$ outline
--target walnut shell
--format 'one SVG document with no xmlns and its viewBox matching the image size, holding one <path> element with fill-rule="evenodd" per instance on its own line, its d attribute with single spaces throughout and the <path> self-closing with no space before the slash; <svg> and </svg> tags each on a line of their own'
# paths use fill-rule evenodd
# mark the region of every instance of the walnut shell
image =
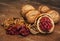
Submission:
<svg viewBox="0 0 60 41">
<path fill-rule="evenodd" d="M 37 27 L 37 29 L 38 29 L 40 33 L 44 34 L 48 33 L 52 33 L 54 29 L 54 23 L 50 16 L 46 14 L 42 14 L 36 19 L 35 23 Z M 42 17 L 46 17 L 50 19 L 52 25 L 51 29 L 47 32 L 46 32 L 42 30 L 41 29 L 39 24 L 40 20 Z"/>
<path fill-rule="evenodd" d="M 34 11 L 29 11 L 26 15 L 26 16 L 28 23 L 34 23 L 35 19 L 40 15 L 40 12 L 36 10 L 32 10 Z"/>
<path fill-rule="evenodd" d="M 49 11 L 50 9 L 48 6 L 42 5 L 40 6 L 39 6 L 38 10 L 43 13 L 45 13 Z"/>
<path fill-rule="evenodd" d="M 26 16 L 25 15 L 26 13 L 32 10 L 36 10 L 35 9 L 32 5 L 24 5 L 22 8 L 22 15 Z"/>
<path fill-rule="evenodd" d="M 38 34 L 39 32 L 35 24 L 31 25 L 28 26 L 28 27 L 32 35 L 33 34 Z"/>
<path fill-rule="evenodd" d="M 54 23 L 57 23 L 59 20 L 59 13 L 57 11 L 53 10 L 50 11 L 45 14 L 49 14 L 49 16 L 53 19 Z"/>
</svg>

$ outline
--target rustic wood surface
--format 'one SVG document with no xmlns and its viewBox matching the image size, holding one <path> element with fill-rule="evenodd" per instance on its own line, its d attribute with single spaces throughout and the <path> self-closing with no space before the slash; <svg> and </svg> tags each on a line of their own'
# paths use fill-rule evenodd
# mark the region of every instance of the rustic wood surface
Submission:
<svg viewBox="0 0 60 41">
<path fill-rule="evenodd" d="M 26 37 L 23 37 L 19 35 L 7 35 L 5 32 L 4 28 L 1 26 L 0 27 L 0 41 L 60 41 L 60 20 L 55 26 L 54 32 L 52 34 L 46 35 L 39 34 L 37 35 L 31 35 L 31 34 Z M 27 2 L 26 0 L 24 1 L 22 0 L 18 1 L 20 0 L 16 1 L 12 0 L 14 1 L 0 1 L 0 24 L 7 18 L 12 16 L 17 17 L 21 16 L 20 15 L 21 10 L 20 12 L 21 8 L 21 6 L 25 4 L 30 4 L 36 7 L 34 8 L 36 8 L 41 4 L 34 2 L 28 2 L 30 1 Z M 54 8 L 56 7 L 48 6 L 52 8 L 50 9 L 54 9 L 58 11 L 59 13 L 60 11 L 60 9 L 58 8 Z"/>
<path fill-rule="evenodd" d="M 60 0 L 32 0 L 30 1 L 35 1 L 45 4 L 54 5 L 52 6 L 60 7 Z"/>
</svg>

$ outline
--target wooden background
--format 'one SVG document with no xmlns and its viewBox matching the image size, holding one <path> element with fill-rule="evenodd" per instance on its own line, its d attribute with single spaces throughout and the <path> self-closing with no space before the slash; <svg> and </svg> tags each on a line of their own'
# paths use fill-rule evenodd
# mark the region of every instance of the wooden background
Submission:
<svg viewBox="0 0 60 41">
<path fill-rule="evenodd" d="M 31 35 L 31 34 L 26 37 L 23 37 L 19 35 L 8 35 L 6 34 L 4 29 L 1 25 L 2 22 L 7 18 L 12 16 L 16 17 L 20 17 L 20 14 L 21 6 L 25 4 L 30 4 L 34 6 L 36 8 L 38 8 L 39 5 L 44 5 L 42 4 L 35 2 L 30 1 L 32 2 L 25 0 L 16 0 L 18 1 L 14 0 L 9 1 L 11 0 L 7 1 L 9 0 L 2 1 L 4 0 L 1 0 L 0 3 L 0 41 L 60 41 L 60 20 L 55 26 L 55 28 L 53 33 L 48 35 L 40 35 L 42 34 L 35 35 Z M 60 8 L 52 7 L 54 6 L 47 5 L 48 6 L 52 9 L 54 9 L 58 11 L 60 14 Z M 43 4 L 45 5 L 47 4 Z"/>
</svg>

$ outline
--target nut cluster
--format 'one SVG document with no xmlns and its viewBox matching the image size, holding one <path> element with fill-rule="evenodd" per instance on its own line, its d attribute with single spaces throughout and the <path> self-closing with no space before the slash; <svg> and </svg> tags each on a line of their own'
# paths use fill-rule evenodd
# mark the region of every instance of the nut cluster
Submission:
<svg viewBox="0 0 60 41">
<path fill-rule="evenodd" d="M 7 34 L 14 35 L 19 35 L 26 36 L 30 34 L 30 33 L 34 34 L 43 33 L 44 34 L 48 33 L 52 33 L 54 29 L 54 23 L 57 23 L 59 20 L 59 13 L 57 11 L 53 10 L 52 10 L 47 6 L 43 5 L 39 6 L 38 10 L 37 10 L 31 5 L 26 4 L 28 5 L 24 5 L 21 10 L 22 11 L 21 14 L 22 17 L 26 19 L 25 20 L 20 18 L 14 18 L 14 17 L 6 19 L 3 23 L 3 25 L 5 29 Z"/>
</svg>

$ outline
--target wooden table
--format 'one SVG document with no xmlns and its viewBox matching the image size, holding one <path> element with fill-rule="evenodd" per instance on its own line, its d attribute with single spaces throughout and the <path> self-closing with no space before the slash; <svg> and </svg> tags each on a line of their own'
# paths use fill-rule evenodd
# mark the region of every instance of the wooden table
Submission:
<svg viewBox="0 0 60 41">
<path fill-rule="evenodd" d="M 0 28 L 0 41 L 60 41 L 60 20 L 59 23 L 58 22 L 55 26 L 54 32 L 52 34 L 46 35 L 39 34 L 37 35 L 31 35 L 31 34 L 26 37 L 25 37 L 18 35 L 7 35 L 3 27 L 1 25 Z M 36 7 L 37 8 L 40 4 L 39 3 L 31 2 L 30 3 L 25 1 L 20 0 L 16 1 L 1 1 L 0 4 L 0 25 L 4 20 L 5 19 L 12 16 L 17 17 L 21 16 L 20 15 L 21 6 L 25 4 L 30 4 Z M 59 13 L 60 11 L 60 9 L 54 7 L 54 9 L 56 9 Z"/>
</svg>

